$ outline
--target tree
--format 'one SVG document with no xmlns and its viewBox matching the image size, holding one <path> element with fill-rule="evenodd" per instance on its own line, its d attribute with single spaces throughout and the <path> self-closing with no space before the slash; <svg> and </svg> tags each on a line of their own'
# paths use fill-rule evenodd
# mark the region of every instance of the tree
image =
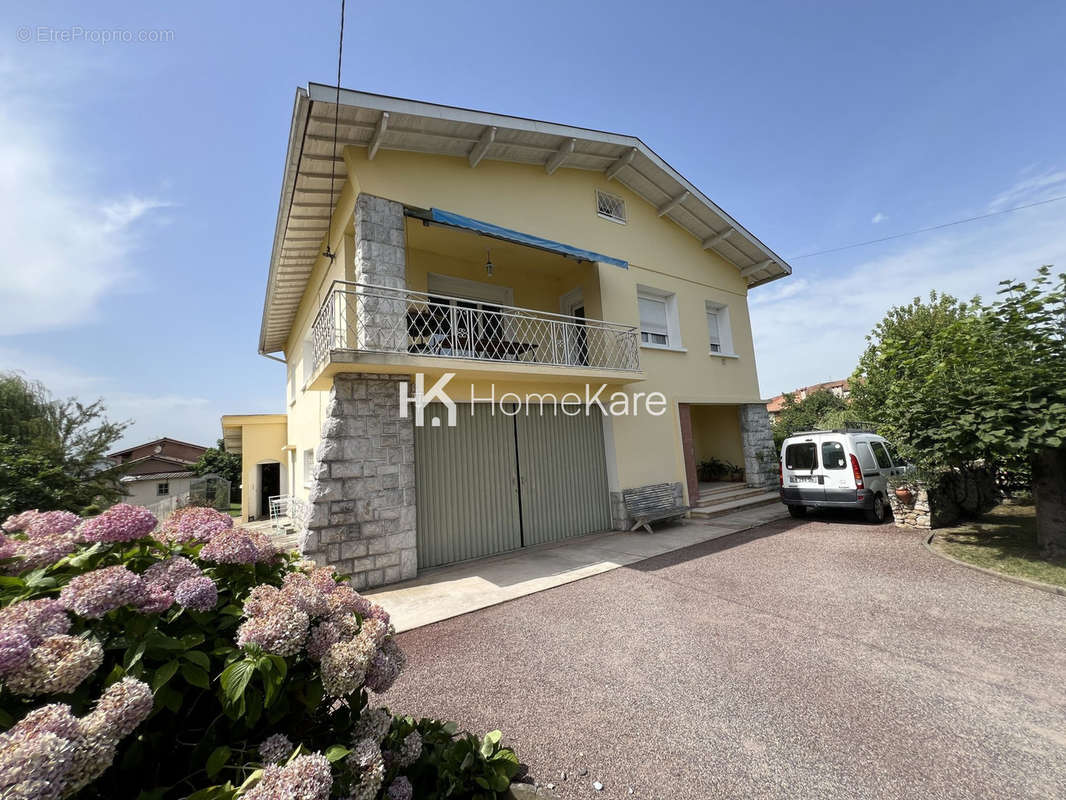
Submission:
<svg viewBox="0 0 1066 800">
<path fill-rule="evenodd" d="M 803 430 L 816 430 L 843 426 L 843 422 L 849 407 L 848 401 L 824 388 L 808 394 L 803 400 L 796 400 L 795 395 L 789 392 L 784 395 L 784 405 L 772 426 L 775 444 L 779 450 L 785 438 L 793 432 Z"/>
<path fill-rule="evenodd" d="M 971 304 L 959 304 L 952 298 L 931 296 L 929 305 L 917 301 L 908 306 L 892 309 L 876 330 L 857 370 L 856 403 L 882 424 L 882 434 L 894 441 L 904 456 L 927 471 L 973 468 L 978 465 L 1009 474 L 1037 477 L 1032 485 L 1037 505 L 1039 542 L 1048 552 L 1066 548 L 1066 526 L 1062 525 L 1066 474 L 1054 465 L 1063 463 L 1062 449 L 1066 444 L 1066 273 L 1053 277 L 1045 265 L 1030 283 L 1003 281 L 996 300 L 986 305 L 977 297 Z"/>
<path fill-rule="evenodd" d="M 43 385 L 14 373 L 0 374 L 0 517 L 28 508 L 79 511 L 93 504 L 109 505 L 125 495 L 119 481 L 122 469 L 107 464 L 106 455 L 130 423 L 114 423 L 106 419 L 102 399 L 85 406 L 74 398 L 63 400 L 53 399 Z"/>
<path fill-rule="evenodd" d="M 225 451 L 224 439 L 218 439 L 216 448 L 208 448 L 193 467 L 197 475 L 216 474 L 230 482 L 231 492 L 231 500 L 235 498 L 239 499 L 242 476 L 242 460 L 240 455 Z"/>
</svg>

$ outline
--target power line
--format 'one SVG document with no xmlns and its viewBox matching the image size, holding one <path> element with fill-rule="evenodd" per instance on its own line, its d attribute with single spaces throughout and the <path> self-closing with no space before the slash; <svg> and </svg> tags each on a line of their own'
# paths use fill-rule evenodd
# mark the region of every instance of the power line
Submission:
<svg viewBox="0 0 1066 800">
<path fill-rule="evenodd" d="M 1066 199 L 1066 194 L 1048 199 L 985 214 L 887 236 L 880 238 L 827 249 L 807 253 L 791 257 L 787 260 L 792 261 L 825 254 L 833 253 L 883 242 L 954 226 L 1051 203 Z"/>
</svg>

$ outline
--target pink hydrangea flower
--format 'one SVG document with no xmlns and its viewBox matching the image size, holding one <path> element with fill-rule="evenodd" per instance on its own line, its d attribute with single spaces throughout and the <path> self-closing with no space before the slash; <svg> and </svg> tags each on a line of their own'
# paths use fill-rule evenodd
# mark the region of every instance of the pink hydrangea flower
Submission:
<svg viewBox="0 0 1066 800">
<path fill-rule="evenodd" d="M 182 606 L 194 611 L 209 611 L 216 606 L 218 599 L 218 590 L 216 585 L 208 576 L 202 576 L 188 578 L 179 584 L 174 591 L 174 599 Z"/>
<path fill-rule="evenodd" d="M 376 652 L 376 647 L 372 639 L 361 631 L 354 639 L 333 644 L 322 658 L 320 664 L 320 673 L 324 690 L 328 696 L 337 698 L 349 696 L 359 690 L 363 685 L 372 659 Z"/>
<path fill-rule="evenodd" d="M 63 534 L 72 530 L 82 521 L 78 515 L 68 511 L 51 511 L 43 513 L 37 513 L 29 522 L 23 530 L 30 537 L 52 534 Z"/>
<path fill-rule="evenodd" d="M 21 601 L 0 609 L 0 631 L 21 630 L 30 639 L 31 645 L 35 646 L 48 636 L 64 634 L 70 631 L 71 621 L 60 601 L 54 598 L 40 598 L 33 600 Z"/>
<path fill-rule="evenodd" d="M 230 529 L 215 535 L 201 550 L 199 556 L 202 560 L 227 564 L 246 564 L 270 562 L 278 552 L 266 535 L 257 531 L 250 531 L 242 529 Z"/>
<path fill-rule="evenodd" d="M 152 712 L 154 702 L 153 693 L 148 685 L 139 680 L 127 677 L 107 688 L 99 699 L 93 712 L 86 719 L 89 730 L 105 733 L 114 738 L 125 738 Z"/>
<path fill-rule="evenodd" d="M 173 557 L 155 563 L 148 567 L 142 575 L 143 579 L 149 584 L 158 583 L 170 590 L 176 589 L 179 584 L 188 579 L 203 576 L 201 569 L 189 559 L 182 557 Z"/>
<path fill-rule="evenodd" d="M 328 800 L 333 780 L 329 761 L 323 755 L 317 753 L 298 757 L 284 767 L 270 765 L 265 768 L 259 783 L 243 796 L 247 800 L 292 800 L 296 798 L 303 800 Z"/>
<path fill-rule="evenodd" d="M 83 522 L 78 529 L 82 539 L 88 542 L 123 542 L 135 540 L 146 536 L 154 530 L 158 522 L 154 515 L 145 508 L 121 503 L 113 506 L 98 516 Z"/>
<path fill-rule="evenodd" d="M 27 696 L 42 694 L 63 694 L 71 692 L 99 667 L 103 660 L 103 648 L 97 641 L 66 635 L 57 635 L 46 638 L 32 650 L 29 659 L 20 667 L 5 676 L 6 687 L 16 694 Z"/>
<path fill-rule="evenodd" d="M 356 614 L 363 618 L 369 616 L 373 605 L 370 601 L 360 595 L 348 584 L 337 585 L 334 591 L 328 594 L 327 599 L 330 614 Z"/>
<path fill-rule="evenodd" d="M 365 683 L 366 687 L 379 694 L 388 691 L 392 686 L 406 664 L 406 656 L 392 637 L 386 639 L 372 659 L 366 674 Z"/>
<path fill-rule="evenodd" d="M 113 566 L 92 571 L 75 577 L 62 589 L 59 598 L 64 607 L 82 617 L 97 619 L 109 612 L 126 605 L 138 606 L 147 599 L 148 587 L 142 578 L 123 566 Z"/>
<path fill-rule="evenodd" d="M 258 751 L 261 761 L 265 764 L 274 764 L 279 763 L 285 759 L 292 753 L 294 746 L 292 742 L 282 733 L 272 734 L 259 745 Z"/>
<path fill-rule="evenodd" d="M 8 516 L 0 527 L 4 531 L 8 533 L 12 533 L 24 531 L 39 514 L 38 510 L 34 509 L 21 512 L 21 513 Z"/>
<path fill-rule="evenodd" d="M 388 800 L 412 800 L 413 794 L 413 788 L 408 778 L 404 776 L 399 776 L 392 781 L 387 791 L 387 796 Z"/>
<path fill-rule="evenodd" d="M 28 662 L 32 649 L 32 645 L 26 630 L 20 627 L 0 628 L 0 676 L 18 669 Z"/>
<path fill-rule="evenodd" d="M 308 635 L 309 618 L 306 613 L 290 605 L 278 604 L 266 615 L 253 617 L 242 623 L 237 633 L 237 643 L 241 648 L 251 644 L 258 645 L 266 652 L 281 656 L 294 655 L 300 651 Z"/>
<path fill-rule="evenodd" d="M 17 544 L 16 540 L 11 539 L 0 533 L 0 559 L 5 559 L 14 557 L 17 550 Z"/>
<path fill-rule="evenodd" d="M 233 518 L 213 508 L 190 506 L 175 511 L 164 522 L 157 536 L 161 540 L 183 543 L 201 543 L 210 541 L 214 536 L 233 527 Z"/>
<path fill-rule="evenodd" d="M 61 533 L 40 533 L 25 540 L 14 540 L 13 560 L 5 566 L 5 572 L 19 574 L 43 567 L 50 566 L 60 559 L 76 550 L 78 545 L 76 533 L 72 531 Z"/>
<path fill-rule="evenodd" d="M 145 597 L 135 605 L 136 609 L 146 614 L 161 613 L 170 608 L 175 603 L 175 594 L 162 583 L 147 583 Z"/>
</svg>

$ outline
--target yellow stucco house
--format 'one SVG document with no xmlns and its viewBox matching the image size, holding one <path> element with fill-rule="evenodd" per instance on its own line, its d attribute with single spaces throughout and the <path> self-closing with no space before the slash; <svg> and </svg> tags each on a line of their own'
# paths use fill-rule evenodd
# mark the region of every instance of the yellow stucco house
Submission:
<svg viewBox="0 0 1066 800">
<path fill-rule="evenodd" d="M 245 518 L 267 516 L 269 497 L 282 496 L 304 510 L 303 552 L 370 587 L 411 577 L 417 570 L 599 530 L 629 527 L 623 490 L 669 483 L 679 504 L 697 500 L 696 464 L 712 457 L 742 465 L 750 486 L 772 486 L 778 480 L 765 406 L 759 395 L 747 295 L 752 288 L 791 274 L 788 265 L 636 137 L 351 91 L 313 84 L 296 94 L 260 335 L 259 352 L 285 363 L 285 414 L 224 416 L 226 447 L 243 453 Z"/>
</svg>

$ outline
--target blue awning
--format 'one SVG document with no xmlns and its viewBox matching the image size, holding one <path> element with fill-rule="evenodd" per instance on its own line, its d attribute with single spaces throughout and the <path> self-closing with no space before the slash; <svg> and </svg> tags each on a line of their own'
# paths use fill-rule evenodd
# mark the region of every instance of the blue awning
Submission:
<svg viewBox="0 0 1066 800">
<path fill-rule="evenodd" d="M 627 269 L 628 262 L 591 251 L 506 228 L 435 208 L 430 208 L 431 221 L 444 225 L 466 229 L 495 238 L 541 249 L 576 259 L 580 261 L 603 262 Z"/>
</svg>

